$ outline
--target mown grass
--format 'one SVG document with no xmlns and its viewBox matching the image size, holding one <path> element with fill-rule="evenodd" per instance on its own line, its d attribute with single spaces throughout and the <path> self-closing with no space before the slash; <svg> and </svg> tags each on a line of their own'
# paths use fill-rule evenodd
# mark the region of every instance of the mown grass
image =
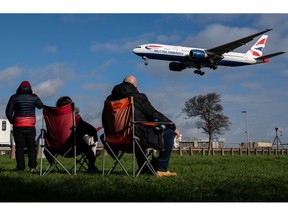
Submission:
<svg viewBox="0 0 288 216">
<path fill-rule="evenodd" d="M 46 176 L 40 176 L 37 174 L 31 174 L 27 171 L 18 173 L 15 169 L 16 161 L 6 156 L 0 156 L 0 201 L 16 202 L 20 201 L 43 202 L 57 201 L 70 202 L 171 202 L 283 202 L 288 202 L 288 155 L 283 155 L 219 156 L 204 156 L 198 155 L 190 156 L 186 154 L 180 156 L 173 154 L 171 158 L 170 169 L 177 172 L 179 176 L 160 178 L 148 175 L 142 175 L 136 178 L 122 174 L 120 169 L 110 176 L 90 175 L 83 172 L 73 176 L 61 173 L 52 173 Z M 102 166 L 100 157 L 97 162 L 98 169 Z M 128 163 L 129 159 L 124 162 Z"/>
</svg>

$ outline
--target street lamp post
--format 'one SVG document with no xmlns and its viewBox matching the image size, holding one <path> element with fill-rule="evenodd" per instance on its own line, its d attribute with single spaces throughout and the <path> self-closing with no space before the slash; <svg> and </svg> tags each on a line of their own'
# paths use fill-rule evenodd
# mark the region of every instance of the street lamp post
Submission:
<svg viewBox="0 0 288 216">
<path fill-rule="evenodd" d="M 246 131 L 245 129 L 246 136 L 247 150 L 249 149 L 249 136 L 248 132 L 247 117 L 247 111 L 243 111 L 241 112 L 245 115 L 245 119 Z"/>
</svg>

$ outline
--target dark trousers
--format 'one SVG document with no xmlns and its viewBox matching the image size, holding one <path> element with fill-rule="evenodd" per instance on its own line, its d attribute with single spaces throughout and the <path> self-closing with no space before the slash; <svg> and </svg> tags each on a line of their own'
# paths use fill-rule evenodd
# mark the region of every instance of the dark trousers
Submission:
<svg viewBox="0 0 288 216">
<path fill-rule="evenodd" d="M 165 148 L 164 150 L 159 152 L 159 155 L 155 161 L 155 159 L 151 161 L 152 166 L 157 170 L 162 171 L 168 171 L 168 167 L 170 159 L 171 154 L 173 149 L 174 143 L 175 134 L 173 130 L 169 129 L 165 129 L 163 135 L 163 139 Z M 142 166 L 145 161 L 145 159 L 143 155 L 137 147 L 135 153 L 135 154 L 137 162 L 139 168 Z M 100 136 L 100 137 L 105 149 L 111 157 L 115 158 L 114 157 L 110 150 L 107 146 L 107 144 L 104 140 L 104 134 Z M 110 146 L 115 155 L 117 156 L 119 152 L 119 150 Z"/>
<path fill-rule="evenodd" d="M 94 153 L 91 147 L 92 146 L 90 146 L 85 142 L 83 138 L 78 136 L 77 138 L 78 138 L 76 142 L 76 151 L 78 151 L 84 154 L 86 157 L 88 161 L 88 165 L 91 166 L 95 166 L 95 164 L 96 158 Z"/>
<path fill-rule="evenodd" d="M 36 133 L 35 127 L 14 127 L 13 129 L 13 133 L 15 144 L 16 150 L 15 154 L 16 154 L 17 169 L 20 170 L 24 170 L 25 168 L 24 148 L 27 147 L 28 157 L 28 167 L 32 169 L 32 168 L 36 168 L 37 164 L 37 146 L 35 141 Z"/>
<path fill-rule="evenodd" d="M 91 166 L 95 166 L 95 164 L 96 158 L 92 149 L 83 139 L 84 138 L 79 137 L 76 141 L 76 154 L 78 155 L 82 153 L 85 155 L 88 161 L 88 165 Z M 73 144 L 70 144 L 68 145 L 62 149 L 58 150 L 60 149 L 54 150 L 56 149 L 48 149 L 50 153 L 50 154 L 47 152 L 45 148 L 44 152 L 45 156 L 49 163 L 51 164 L 54 162 L 54 158 L 50 155 L 51 154 L 54 156 L 57 154 L 63 156 L 64 156 L 65 153 L 65 157 L 69 158 L 74 157 L 74 153 Z M 72 150 L 71 148 L 72 146 Z"/>
</svg>

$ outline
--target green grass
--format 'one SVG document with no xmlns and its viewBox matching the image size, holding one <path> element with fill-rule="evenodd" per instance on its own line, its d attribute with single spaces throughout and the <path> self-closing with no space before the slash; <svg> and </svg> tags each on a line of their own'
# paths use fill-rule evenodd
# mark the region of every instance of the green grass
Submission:
<svg viewBox="0 0 288 216">
<path fill-rule="evenodd" d="M 36 174 L 31 174 L 27 171 L 18 173 L 20 172 L 15 171 L 16 161 L 6 156 L 0 156 L 0 201 L 16 202 L 21 201 L 45 202 L 52 201 L 79 202 L 83 201 L 88 202 L 166 202 L 259 202 L 268 202 L 273 201 L 284 202 L 288 202 L 288 156 L 284 155 L 218 156 L 204 156 L 198 155 L 190 156 L 187 154 L 180 156 L 173 154 L 170 163 L 170 170 L 178 173 L 177 177 L 169 177 L 159 178 L 148 175 L 142 175 L 136 178 L 122 174 L 118 168 L 115 173 L 105 177 L 98 175 L 89 175 L 83 172 L 73 176 L 61 173 L 52 173 L 46 176 L 40 176 Z M 98 158 L 97 163 L 99 169 L 101 166 L 101 158 Z M 125 163 L 130 162 L 127 159 Z"/>
</svg>

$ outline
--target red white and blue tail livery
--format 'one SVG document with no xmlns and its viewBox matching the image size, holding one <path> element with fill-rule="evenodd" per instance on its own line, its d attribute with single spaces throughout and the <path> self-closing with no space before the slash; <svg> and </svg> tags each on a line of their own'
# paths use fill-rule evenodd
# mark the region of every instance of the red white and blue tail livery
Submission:
<svg viewBox="0 0 288 216">
<path fill-rule="evenodd" d="M 273 29 L 267 29 L 267 30 L 251 35 L 229 43 L 209 49 L 187 47 L 158 44 L 146 44 L 140 45 L 133 49 L 133 52 L 137 55 L 142 57 L 145 61 L 145 65 L 148 65 L 147 59 L 153 59 L 171 61 L 169 65 L 170 70 L 179 72 L 187 68 L 197 68 L 194 72 L 195 74 L 204 75 L 204 72 L 200 69 L 207 67 L 216 70 L 220 64 L 220 66 L 239 66 L 250 65 L 268 62 L 269 58 L 283 54 L 284 52 L 279 52 L 263 56 L 263 50 L 267 41 L 268 35 L 263 35 L 265 33 Z M 260 38 L 246 53 L 234 52 L 235 49 L 241 46 L 246 44 L 252 40 L 259 35 L 262 35 Z"/>
<path fill-rule="evenodd" d="M 247 55 L 251 54 L 254 58 L 257 58 L 262 56 L 264 47 L 265 47 L 266 42 L 268 38 L 268 35 L 263 35 L 251 48 L 247 53 Z"/>
</svg>

